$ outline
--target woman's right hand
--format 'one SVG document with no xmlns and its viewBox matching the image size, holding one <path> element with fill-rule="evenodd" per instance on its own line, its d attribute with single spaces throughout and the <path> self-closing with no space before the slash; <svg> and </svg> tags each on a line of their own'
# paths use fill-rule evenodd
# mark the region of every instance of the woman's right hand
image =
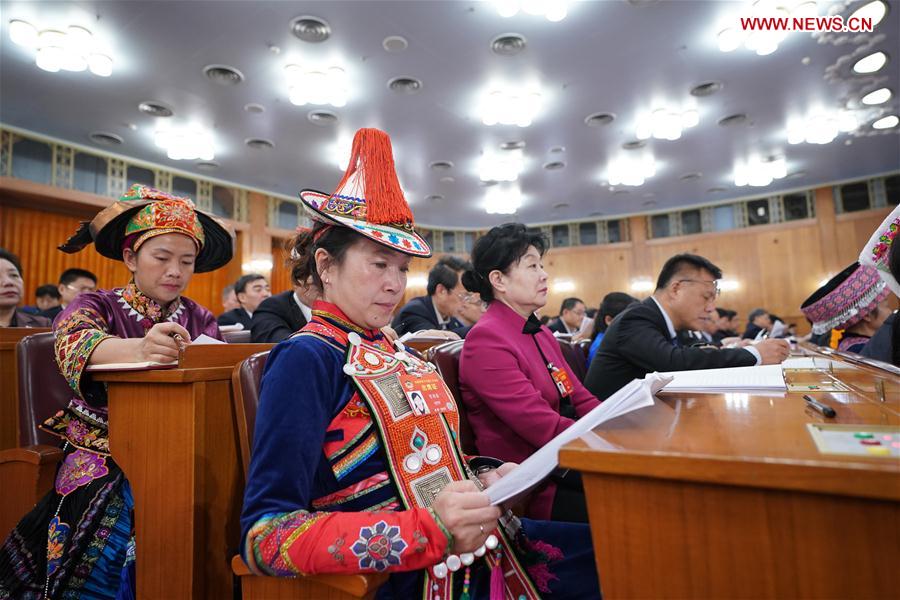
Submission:
<svg viewBox="0 0 900 600">
<path fill-rule="evenodd" d="M 436 497 L 431 507 L 454 538 L 453 552 L 458 554 L 473 551 L 483 544 L 490 533 L 496 526 L 501 514 L 500 507 L 491 506 L 488 496 L 479 490 L 471 480 L 450 482 Z"/>
<path fill-rule="evenodd" d="M 154 325 L 140 341 L 138 348 L 139 361 L 170 362 L 178 360 L 180 347 L 179 342 L 172 336 L 176 334 L 181 337 L 181 346 L 190 344 L 191 340 L 190 335 L 185 328 L 175 322 L 165 322 Z"/>
</svg>

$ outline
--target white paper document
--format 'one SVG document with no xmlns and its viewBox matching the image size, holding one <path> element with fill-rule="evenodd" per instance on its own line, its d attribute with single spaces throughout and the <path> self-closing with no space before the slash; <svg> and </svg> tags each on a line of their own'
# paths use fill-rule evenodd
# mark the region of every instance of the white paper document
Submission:
<svg viewBox="0 0 900 600">
<path fill-rule="evenodd" d="M 191 341 L 191 345 L 201 345 L 220 344 L 224 344 L 225 342 L 211 337 L 205 334 L 200 334 L 198 337 Z"/>
<path fill-rule="evenodd" d="M 490 486 L 486 491 L 493 505 L 497 505 L 517 496 L 540 483 L 544 479 L 558 466 L 559 449 L 569 442 L 584 435 L 603 423 L 624 414 L 653 404 L 653 395 L 667 383 L 668 379 L 660 375 L 649 375 L 643 380 L 634 380 L 573 424 L 503 477 Z"/>
<path fill-rule="evenodd" d="M 854 369 L 852 365 L 838 361 L 833 361 L 829 359 L 818 357 L 792 357 L 785 360 L 781 365 L 783 370 L 792 369 L 815 369 L 819 370 L 838 369 Z"/>
<path fill-rule="evenodd" d="M 786 392 L 786 387 L 781 364 L 755 366 L 669 372 L 656 374 L 673 378 L 666 386 L 664 391 L 679 392 L 710 393 L 741 392 Z"/>
</svg>

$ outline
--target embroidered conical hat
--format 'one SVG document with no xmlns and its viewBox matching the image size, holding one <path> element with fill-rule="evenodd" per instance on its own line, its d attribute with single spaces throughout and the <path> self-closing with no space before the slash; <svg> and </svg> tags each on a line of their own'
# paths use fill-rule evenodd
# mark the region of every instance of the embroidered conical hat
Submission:
<svg viewBox="0 0 900 600">
<path fill-rule="evenodd" d="M 889 262 L 890 250 L 900 230 L 900 204 L 887 217 L 875 231 L 861 252 L 858 262 L 876 268 L 879 275 L 895 295 L 900 296 L 900 282 L 890 273 Z"/>
<path fill-rule="evenodd" d="M 335 192 L 331 194 L 309 189 L 302 190 L 299 195 L 312 219 L 329 224 L 351 228 L 367 238 L 386 246 L 412 256 L 425 257 L 431 256 L 431 249 L 422 237 L 416 233 L 412 213 L 405 199 L 396 174 L 390 139 L 386 133 L 377 129 L 366 128 L 358 130 L 354 137 L 350 160 L 346 171 Z"/>
</svg>

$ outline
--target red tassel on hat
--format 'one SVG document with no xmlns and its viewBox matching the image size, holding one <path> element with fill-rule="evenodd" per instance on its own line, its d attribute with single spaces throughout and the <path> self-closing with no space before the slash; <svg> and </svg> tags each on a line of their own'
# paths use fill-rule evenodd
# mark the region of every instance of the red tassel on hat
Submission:
<svg viewBox="0 0 900 600">
<path fill-rule="evenodd" d="M 354 137 L 349 165 L 347 170 L 337 189 L 342 189 L 346 182 L 357 170 L 361 171 L 362 181 L 365 187 L 366 212 L 367 222 L 374 224 L 399 224 L 412 223 L 413 217 L 399 184 L 395 169 L 390 138 L 385 132 L 372 128 L 364 128 L 357 131 Z"/>
</svg>

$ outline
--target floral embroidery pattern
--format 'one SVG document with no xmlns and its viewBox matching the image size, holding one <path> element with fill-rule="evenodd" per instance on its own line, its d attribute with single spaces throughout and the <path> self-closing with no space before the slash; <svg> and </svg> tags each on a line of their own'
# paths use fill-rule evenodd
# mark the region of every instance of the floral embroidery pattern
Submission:
<svg viewBox="0 0 900 600">
<path fill-rule="evenodd" d="M 109 328 L 105 319 L 99 312 L 92 308 L 82 307 L 74 311 L 64 320 L 57 324 L 55 329 L 56 337 L 54 350 L 57 363 L 61 372 L 75 393 L 80 396 L 80 380 L 89 358 L 93 351 L 100 342 L 111 336 L 105 331 Z"/>
<path fill-rule="evenodd" d="M 48 530 L 47 559 L 47 573 L 49 577 L 58 570 L 62 561 L 63 552 L 70 528 L 68 524 L 61 522 L 58 516 L 54 516 L 50 522 Z"/>
<path fill-rule="evenodd" d="M 341 551 L 345 543 L 345 537 L 346 536 L 342 535 L 334 541 L 327 549 L 329 553 L 336 562 L 342 565 L 344 564 L 344 556 Z"/>
<path fill-rule="evenodd" d="M 413 551 L 417 553 L 421 553 L 426 551 L 428 542 L 427 537 L 423 533 L 418 530 L 414 530 L 413 535 L 413 539 L 415 543 Z"/>
<path fill-rule="evenodd" d="M 73 400 L 69 408 L 60 411 L 40 425 L 41 429 L 67 440 L 75 446 L 95 453 L 108 454 L 109 450 L 108 446 L 107 427 L 105 423 L 99 419 L 93 422 L 86 420 L 88 418 L 75 413 L 72 407 L 77 406 Z"/>
<path fill-rule="evenodd" d="M 401 537 L 400 527 L 394 526 L 388 526 L 386 522 L 382 520 L 371 527 L 361 527 L 358 540 L 351 546 L 350 550 L 359 560 L 359 569 L 373 569 L 377 571 L 383 571 L 390 566 L 399 566 L 401 562 L 401 553 L 409 546 Z"/>
<path fill-rule="evenodd" d="M 155 324 L 165 321 L 174 321 L 180 316 L 184 309 L 184 305 L 179 298 L 172 302 L 166 311 L 156 302 L 141 292 L 132 279 L 126 287 L 114 290 L 119 297 L 119 303 L 130 317 L 134 317 L 147 331 Z"/>
<path fill-rule="evenodd" d="M 97 454 L 80 449 L 77 449 L 66 457 L 57 474 L 55 485 L 57 493 L 64 497 L 79 487 L 86 485 L 92 481 L 108 474 L 109 470 L 106 463 L 106 458 Z M 82 422 L 73 420 L 72 424 L 76 424 L 86 427 Z"/>
<path fill-rule="evenodd" d="M 873 259 L 877 262 L 881 259 L 886 256 L 900 227 L 900 220 L 896 220 L 889 225 L 887 230 L 882 233 L 879 237 L 879 241 L 873 246 L 872 251 Z"/>
<path fill-rule="evenodd" d="M 247 536 L 249 567 L 256 572 L 261 572 L 271 576 L 296 576 L 302 574 L 291 561 L 287 553 L 291 543 L 309 529 L 315 522 L 329 514 L 324 512 L 312 513 L 302 510 L 261 519 L 250 529 Z"/>
</svg>

